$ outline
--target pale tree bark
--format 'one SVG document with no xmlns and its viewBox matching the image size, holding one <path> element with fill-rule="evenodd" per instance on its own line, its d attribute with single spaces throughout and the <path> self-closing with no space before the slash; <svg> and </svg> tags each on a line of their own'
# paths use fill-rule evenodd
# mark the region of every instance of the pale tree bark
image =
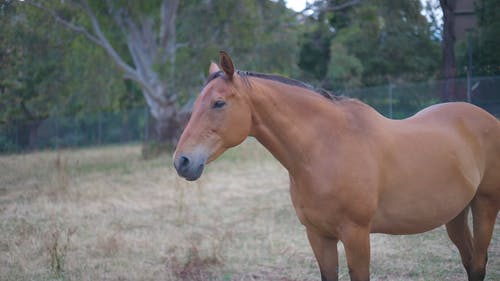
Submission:
<svg viewBox="0 0 500 281">
<path fill-rule="evenodd" d="M 323 12 L 336 12 L 345 10 L 361 4 L 365 0 L 348 0 L 344 1 L 317 1 L 310 3 L 306 3 L 306 7 L 301 11 L 297 13 L 301 14 L 305 14 L 306 12 L 310 12 L 311 10 L 315 10 Z"/>
<path fill-rule="evenodd" d="M 349 0 L 344 2 L 335 4 L 336 3 L 330 3 L 326 8 L 326 10 L 331 11 L 339 11 L 347 9 L 360 4 L 364 1 L 362 0 Z"/>
<path fill-rule="evenodd" d="M 56 10 L 37 1 L 25 1 L 29 4 L 51 15 L 54 20 L 66 28 L 83 35 L 90 41 L 103 48 L 112 59 L 123 74 L 124 78 L 133 80 L 140 86 L 150 111 L 155 120 L 156 137 L 159 141 L 175 145 L 181 132 L 187 113 L 183 112 L 176 103 L 177 97 L 166 82 L 155 69 L 158 65 L 169 63 L 172 68 L 175 61 L 175 53 L 177 49 L 175 27 L 175 19 L 180 0 L 163 0 L 160 9 L 160 23 L 156 25 L 153 18 L 143 14 L 140 20 L 134 19 L 127 8 L 115 6 L 110 0 L 106 0 L 107 11 L 121 31 L 125 39 L 129 54 L 132 59 L 132 64 L 128 64 L 113 46 L 104 33 L 98 18 L 93 10 L 86 0 L 75 1 L 67 1 L 68 5 L 72 5 L 87 16 L 91 23 L 92 29 L 87 29 L 58 14 Z"/>
<path fill-rule="evenodd" d="M 456 40 L 455 35 L 455 12 L 456 0 L 440 0 L 441 8 L 443 12 L 442 57 L 442 79 L 444 80 L 442 94 L 442 101 L 452 101 L 456 99 L 456 91 L 455 82 L 456 74 L 455 51 L 454 49 Z"/>
</svg>

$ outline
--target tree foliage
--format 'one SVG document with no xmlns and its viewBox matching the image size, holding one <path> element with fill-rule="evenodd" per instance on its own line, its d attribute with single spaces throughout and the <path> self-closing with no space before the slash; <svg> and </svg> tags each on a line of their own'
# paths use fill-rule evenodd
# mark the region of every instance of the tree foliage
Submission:
<svg viewBox="0 0 500 281">
<path fill-rule="evenodd" d="M 419 0 L 402 1 L 392 0 L 319 0 L 311 2 L 302 14 L 286 8 L 284 0 L 182 0 L 159 0 L 143 1 L 121 0 L 4 0 L 0 5 L 0 123 L 7 124 L 32 121 L 35 126 L 27 129 L 27 136 L 36 131 L 36 123 L 51 116 L 68 115 L 85 117 L 90 113 L 102 111 L 118 111 L 139 106 L 147 106 L 159 125 L 158 130 L 170 136 L 174 144 L 181 127 L 180 116 L 188 109 L 206 77 L 209 61 L 217 61 L 218 50 L 225 50 L 232 54 L 239 69 L 275 73 L 304 80 L 328 89 L 341 92 L 363 87 L 392 83 L 423 81 L 438 77 L 441 66 L 441 29 L 435 16 L 429 21 L 421 14 L 424 8 L 429 12 L 437 7 L 423 6 Z M 495 0 L 479 0 L 476 7 L 479 23 L 478 31 L 473 34 L 475 75 L 498 75 L 500 60 L 497 50 L 500 27 L 499 8 Z M 461 66 L 466 64 L 466 51 L 458 51 Z"/>
<path fill-rule="evenodd" d="M 187 101 L 193 98 L 199 92 L 199 88 L 207 75 L 210 61 L 218 61 L 218 50 L 225 50 L 231 53 L 235 60 L 236 67 L 242 69 L 278 73 L 284 75 L 294 75 L 298 69 L 295 65 L 298 51 L 298 31 L 299 25 L 295 18 L 295 14 L 286 8 L 284 1 L 260 1 L 250 0 L 234 1 L 230 0 L 208 1 L 190 1 L 181 1 L 177 26 L 178 36 L 178 41 L 183 47 L 178 49 L 175 67 L 175 80 L 176 88 L 180 93 L 181 101 Z"/>
<path fill-rule="evenodd" d="M 34 15 L 17 7 L 10 7 L 3 11 L 4 15 L 0 18 L 0 24 L 2 28 L 0 40 L 1 47 L 0 52 L 0 119 L 2 123 L 6 123 L 18 120 L 25 120 L 36 121 L 45 119 L 50 115 L 54 105 L 63 98 L 63 94 L 58 92 L 65 76 L 62 71 L 60 58 L 63 54 L 66 42 L 65 38 L 54 32 L 49 32 L 49 24 L 42 22 L 38 24 L 33 24 Z M 8 13 L 8 17 L 4 16 Z"/>
<path fill-rule="evenodd" d="M 422 7 L 419 1 L 378 0 L 374 1 L 322 1 L 322 5 L 318 5 L 310 20 L 315 21 L 317 27 L 311 31 L 305 34 L 305 41 L 302 46 L 300 59 L 305 63 L 299 64 L 304 71 L 313 73 L 323 86 L 328 88 L 343 89 L 353 87 L 376 85 L 387 83 L 388 79 L 408 81 L 421 81 L 434 77 L 439 66 L 439 42 L 433 39 L 433 27 L 421 13 Z M 353 4 L 348 7 L 347 3 Z"/>
<path fill-rule="evenodd" d="M 477 29 L 470 34 L 471 38 L 468 38 L 461 42 L 461 48 L 459 51 L 459 59 L 461 66 L 465 66 L 468 64 L 468 57 L 469 47 L 472 54 L 473 70 L 473 75 L 478 76 L 491 76 L 500 75 L 500 52 L 497 50 L 500 45 L 500 6 L 497 0 L 481 0 L 476 2 L 476 13 L 478 20 L 478 24 Z M 460 71 L 462 75 L 465 75 L 464 71 Z M 467 46 L 472 43 L 472 46 Z M 465 69 L 463 67 L 459 70 Z"/>
<path fill-rule="evenodd" d="M 100 48 L 95 48 L 92 44 L 57 25 L 52 19 L 28 6 L 18 4 L 9 6 L 4 12 L 4 16 L 0 18 L 3 35 L 0 39 L 3 47 L 0 51 L 1 61 L 0 75 L 1 95 L 0 104 L 2 108 L 1 120 L 5 123 L 10 121 L 37 120 L 42 120 L 51 115 L 69 115 L 82 114 L 104 110 L 118 110 L 144 104 L 138 97 L 137 90 L 124 82 L 109 58 Z"/>
<path fill-rule="evenodd" d="M 66 98 L 61 103 L 75 115 L 93 109 L 113 109 L 136 104 L 139 91 L 156 121 L 156 133 L 159 140 L 174 144 L 179 136 L 186 111 L 198 85 L 203 81 L 210 58 L 215 59 L 218 50 L 225 49 L 242 58 L 237 65 L 286 74 L 294 72 L 298 22 L 294 19 L 295 14 L 286 8 L 284 1 L 253 0 L 237 1 L 190 1 L 160 0 L 143 2 L 126 0 L 109 0 L 103 1 L 89 0 L 47 1 L 28 0 L 24 2 L 14 2 L 15 10 L 24 16 L 32 14 L 26 25 L 37 25 L 38 21 L 46 21 L 51 27 L 40 25 L 40 29 L 47 29 L 68 42 L 57 57 L 66 59 L 57 61 L 56 71 L 71 69 L 71 73 L 53 74 L 57 79 L 65 79 L 60 88 Z M 46 75 L 42 79 L 52 86 L 55 80 Z M 40 57 L 41 62 L 47 61 L 44 67 L 53 68 L 46 58 Z M 31 97 L 35 94 L 22 91 Z M 48 35 L 45 40 L 53 42 Z M 40 42 L 44 47 L 50 45 Z M 9 21 L 14 13 L 10 12 Z"/>
</svg>

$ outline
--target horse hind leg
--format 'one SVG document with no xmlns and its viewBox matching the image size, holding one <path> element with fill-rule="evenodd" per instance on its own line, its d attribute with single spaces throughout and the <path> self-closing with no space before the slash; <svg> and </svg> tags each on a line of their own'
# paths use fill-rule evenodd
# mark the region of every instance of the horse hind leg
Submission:
<svg viewBox="0 0 500 281">
<path fill-rule="evenodd" d="M 449 237 L 458 249 L 461 257 L 462 263 L 468 274 L 470 277 L 470 272 L 471 264 L 473 249 L 473 242 L 471 233 L 468 225 L 468 221 L 469 205 L 463 211 L 452 220 L 446 224 L 446 229 Z"/>
<path fill-rule="evenodd" d="M 473 217 L 473 230 L 474 234 L 473 245 L 473 251 L 470 271 L 469 276 L 469 281 L 483 281 L 485 277 L 487 258 L 487 252 L 492 236 L 493 230 L 498 212 L 500 207 L 493 197 L 478 195 L 472 201 L 471 206 Z"/>
</svg>

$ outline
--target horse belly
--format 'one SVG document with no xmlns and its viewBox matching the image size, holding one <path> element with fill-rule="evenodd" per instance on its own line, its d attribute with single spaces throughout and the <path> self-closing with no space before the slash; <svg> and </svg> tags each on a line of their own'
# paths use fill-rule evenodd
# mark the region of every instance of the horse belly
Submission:
<svg viewBox="0 0 500 281">
<path fill-rule="evenodd" d="M 448 222 L 459 214 L 470 202 L 475 195 L 481 179 L 479 170 L 470 166 L 452 165 L 439 165 L 440 160 L 436 160 L 436 167 L 422 171 L 414 171 L 412 175 L 398 180 L 393 184 L 388 186 L 380 196 L 377 209 L 372 220 L 372 232 L 392 234 L 409 234 L 425 232 Z"/>
<path fill-rule="evenodd" d="M 414 201 L 402 201 L 393 204 L 384 202 L 381 202 L 381 206 L 377 210 L 372 220 L 371 227 L 371 233 L 400 234 L 414 234 L 428 231 L 447 223 L 455 217 L 468 205 L 474 194 L 461 195 L 461 199 L 448 202 L 435 198 L 415 198 Z"/>
</svg>

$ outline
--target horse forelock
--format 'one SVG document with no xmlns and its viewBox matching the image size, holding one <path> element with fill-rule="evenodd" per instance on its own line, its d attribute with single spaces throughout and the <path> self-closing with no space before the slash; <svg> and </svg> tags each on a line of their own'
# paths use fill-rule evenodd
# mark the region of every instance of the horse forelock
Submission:
<svg viewBox="0 0 500 281">
<path fill-rule="evenodd" d="M 210 74 L 207 79 L 204 85 L 205 86 L 210 82 L 215 79 L 219 77 L 221 77 L 225 78 L 225 75 L 223 71 L 221 70 L 215 72 Z"/>
</svg>

